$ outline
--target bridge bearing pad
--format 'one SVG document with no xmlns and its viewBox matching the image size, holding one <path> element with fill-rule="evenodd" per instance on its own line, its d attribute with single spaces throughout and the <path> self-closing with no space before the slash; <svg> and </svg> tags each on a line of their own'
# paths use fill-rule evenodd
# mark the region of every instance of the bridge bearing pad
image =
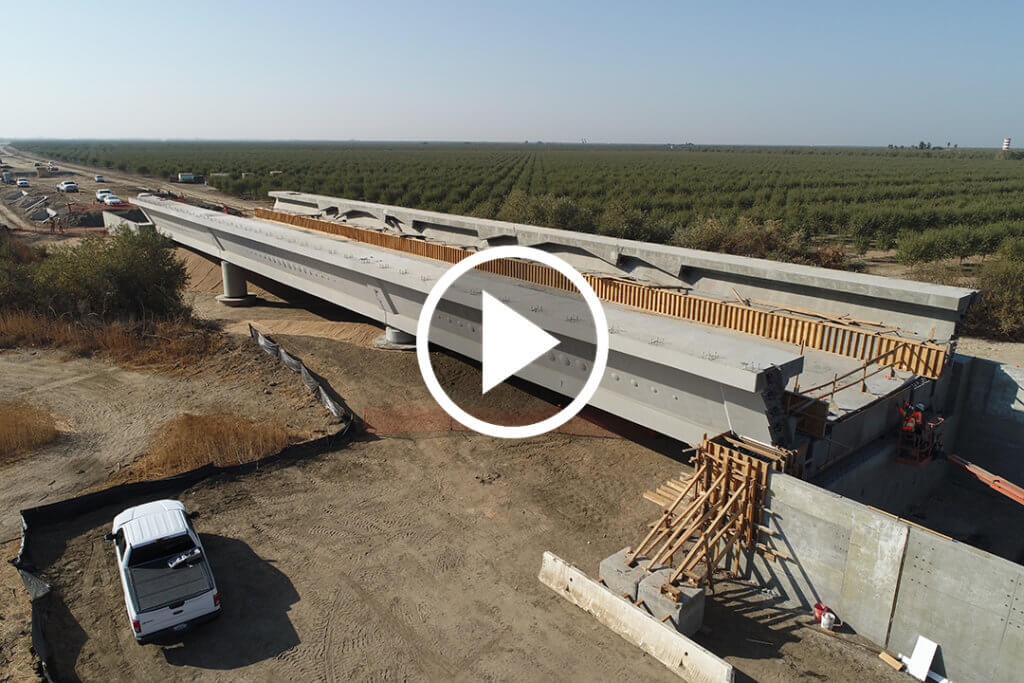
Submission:
<svg viewBox="0 0 1024 683">
<path fill-rule="evenodd" d="M 240 307 L 249 306 L 255 303 L 257 296 L 253 294 L 247 294 L 240 297 L 235 297 L 224 295 L 219 295 L 215 298 L 218 302 L 227 306 L 236 307 Z"/>
<path fill-rule="evenodd" d="M 601 561 L 599 567 L 599 577 L 603 580 L 606 587 L 617 596 L 626 596 L 632 601 L 637 601 L 639 583 L 649 575 L 644 566 L 650 560 L 643 556 L 639 556 L 631 564 L 626 561 L 627 552 L 631 549 L 627 547 Z"/>
<path fill-rule="evenodd" d="M 667 568 L 650 573 L 638 586 L 637 598 L 643 600 L 643 607 L 659 620 L 668 615 L 670 623 L 680 632 L 688 636 L 695 634 L 703 624 L 705 601 L 705 589 L 682 584 L 676 586 L 682 593 L 682 597 L 678 603 L 661 593 L 661 587 L 666 583 L 675 570 Z"/>
<path fill-rule="evenodd" d="M 416 343 L 415 336 L 393 327 L 387 326 L 384 334 L 377 337 L 373 340 L 374 347 L 387 350 L 393 350 L 414 351 L 416 348 Z"/>
</svg>

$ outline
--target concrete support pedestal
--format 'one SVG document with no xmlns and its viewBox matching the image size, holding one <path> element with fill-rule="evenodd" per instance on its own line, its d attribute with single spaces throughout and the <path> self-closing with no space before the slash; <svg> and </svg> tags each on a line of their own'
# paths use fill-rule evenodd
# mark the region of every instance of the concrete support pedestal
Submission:
<svg viewBox="0 0 1024 683">
<path fill-rule="evenodd" d="M 641 556 L 631 563 L 627 561 L 627 552 L 631 549 L 627 547 L 601 561 L 599 568 L 599 577 L 610 591 L 619 596 L 626 597 L 632 602 L 636 602 L 639 583 L 649 575 L 645 568 L 648 558 Z"/>
<path fill-rule="evenodd" d="M 386 326 L 385 334 L 375 338 L 373 343 L 375 347 L 388 350 L 415 350 L 416 347 L 415 336 L 398 329 L 390 326 Z"/>
<path fill-rule="evenodd" d="M 665 568 L 651 573 L 638 584 L 637 598 L 644 600 L 643 605 L 658 621 L 667 616 L 671 624 L 681 633 L 690 636 L 698 631 L 703 622 L 705 602 L 705 592 L 703 588 L 697 588 L 683 584 L 676 586 L 682 593 L 682 598 L 677 603 L 661 592 L 661 588 L 673 573 L 673 569 Z"/>
<path fill-rule="evenodd" d="M 217 301 L 228 306 L 244 306 L 252 304 L 255 297 L 247 293 L 247 282 L 244 270 L 237 266 L 226 261 L 221 261 L 224 294 L 216 297 Z"/>
</svg>

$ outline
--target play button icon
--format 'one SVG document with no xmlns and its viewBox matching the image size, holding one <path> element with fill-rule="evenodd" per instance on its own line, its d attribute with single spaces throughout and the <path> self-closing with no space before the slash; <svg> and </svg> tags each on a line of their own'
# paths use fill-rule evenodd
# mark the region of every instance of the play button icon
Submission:
<svg viewBox="0 0 1024 683">
<path fill-rule="evenodd" d="M 559 344 L 559 340 L 485 291 L 482 291 L 482 392 L 486 393 Z"/>
<path fill-rule="evenodd" d="M 419 368 L 430 394 L 452 418 L 473 431 L 499 438 L 526 438 L 539 435 L 559 427 L 576 415 L 593 397 L 603 378 L 609 351 L 609 336 L 606 318 L 599 299 L 585 278 L 562 259 L 548 252 L 521 246 L 500 246 L 486 249 L 464 258 L 447 270 L 432 287 L 421 309 L 417 323 L 416 348 Z M 568 405 L 550 417 L 528 425 L 499 425 L 484 421 L 470 414 L 452 400 L 439 383 L 432 366 L 429 349 L 432 324 L 443 324 L 443 343 L 446 347 L 479 360 L 482 367 L 481 396 L 514 375 L 525 376 L 539 384 L 555 388 L 564 386 L 578 392 Z M 482 265 L 500 259 L 538 262 L 562 275 L 583 298 L 563 289 L 536 289 L 537 285 L 500 275 L 488 275 Z M 584 302 L 595 334 L 582 336 L 592 340 L 581 346 L 580 329 L 569 329 L 583 318 L 575 313 Z M 541 318 L 555 332 L 566 336 L 572 348 L 559 351 L 560 339 L 539 324 Z M 537 312 L 538 320 L 530 320 L 524 307 L 517 311 L 507 304 L 517 302 L 522 306 L 529 302 L 530 310 Z M 578 352 L 588 344 L 594 356 L 580 359 Z M 464 275 L 468 280 L 450 295 L 448 291 Z M 549 309 L 533 304 L 543 298 Z M 555 282 L 558 278 L 543 278 L 536 281 Z M 502 292 L 509 295 L 500 299 L 493 294 Z M 473 332 L 477 334 L 475 343 L 470 341 Z M 445 306 L 438 308 L 443 299 Z"/>
</svg>

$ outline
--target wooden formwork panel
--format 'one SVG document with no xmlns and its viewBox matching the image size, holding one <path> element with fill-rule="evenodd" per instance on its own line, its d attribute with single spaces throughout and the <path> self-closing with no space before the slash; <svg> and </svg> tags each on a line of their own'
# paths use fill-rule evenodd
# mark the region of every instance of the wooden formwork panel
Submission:
<svg viewBox="0 0 1024 683">
<path fill-rule="evenodd" d="M 947 359 L 947 349 L 937 344 L 904 339 L 879 332 L 831 321 L 807 319 L 790 313 L 753 308 L 746 302 L 722 301 L 607 277 L 583 274 L 600 299 L 650 312 L 749 334 L 864 361 L 877 359 L 876 363 L 930 378 L 939 377 Z M 475 252 L 467 249 L 304 216 L 258 208 L 253 211 L 256 217 L 339 236 L 375 246 L 455 264 Z M 480 265 L 478 270 L 568 291 L 575 289 L 567 279 L 555 270 L 541 264 L 510 259 L 500 259 Z"/>
<path fill-rule="evenodd" d="M 728 432 L 711 439 L 703 439 L 693 461 L 694 473 L 686 478 L 668 480 L 654 492 L 647 492 L 644 497 L 662 507 L 660 518 L 651 524 L 644 538 L 627 553 L 627 557 L 644 557 L 642 566 L 650 572 L 665 566 L 675 569 L 668 578 L 667 585 L 682 580 L 698 585 L 710 584 L 716 571 L 727 566 L 731 558 L 734 572 L 738 572 L 738 548 L 759 552 L 758 536 L 763 530 L 761 523 L 764 496 L 770 471 L 787 471 L 796 452 L 749 442 Z M 674 593 L 663 586 L 663 593 L 670 596 Z"/>
</svg>

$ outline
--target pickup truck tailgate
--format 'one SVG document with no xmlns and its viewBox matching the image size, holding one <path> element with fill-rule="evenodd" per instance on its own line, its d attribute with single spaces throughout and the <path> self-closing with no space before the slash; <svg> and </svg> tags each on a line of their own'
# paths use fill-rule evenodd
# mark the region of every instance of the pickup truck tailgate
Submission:
<svg viewBox="0 0 1024 683">
<path fill-rule="evenodd" d="M 136 605 L 140 613 L 181 601 L 199 594 L 212 588 L 212 583 L 205 562 L 174 568 L 168 568 L 164 560 L 155 566 L 143 566 L 128 568 L 131 578 L 130 584 L 134 587 Z"/>
</svg>

